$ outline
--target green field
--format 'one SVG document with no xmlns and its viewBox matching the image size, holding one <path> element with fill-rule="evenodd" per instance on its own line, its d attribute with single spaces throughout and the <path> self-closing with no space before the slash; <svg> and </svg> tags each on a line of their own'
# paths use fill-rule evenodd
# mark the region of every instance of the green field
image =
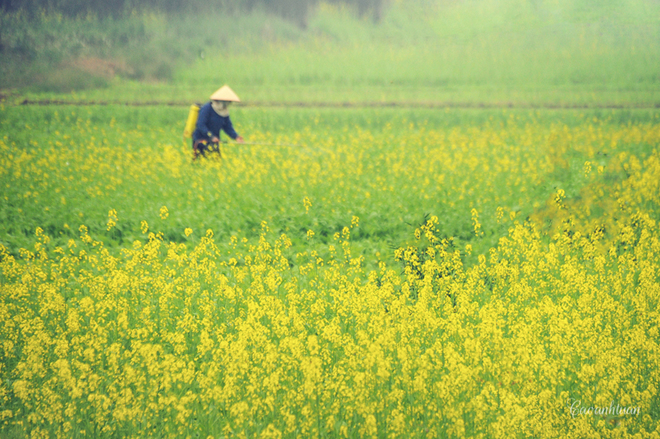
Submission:
<svg viewBox="0 0 660 439">
<path fill-rule="evenodd" d="M 138 12 L 119 20 L 1 13 L 0 192 L 0 437 L 322 437 L 453 438 L 660 437 L 660 86 L 660 5 L 650 1 L 602 2 L 436 1 L 390 1 L 379 24 L 334 3 L 320 3 L 304 28 L 258 10 L 240 15 L 194 17 Z M 224 142 L 221 156 L 193 161 L 190 140 L 181 136 L 191 102 L 201 102 L 227 82 L 243 100 L 231 110 L 234 126 L 247 143 Z"/>
</svg>

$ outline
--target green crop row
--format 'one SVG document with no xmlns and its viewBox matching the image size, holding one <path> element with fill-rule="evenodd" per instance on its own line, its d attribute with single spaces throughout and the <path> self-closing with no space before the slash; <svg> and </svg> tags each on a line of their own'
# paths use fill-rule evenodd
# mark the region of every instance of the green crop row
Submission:
<svg viewBox="0 0 660 439">
<path fill-rule="evenodd" d="M 473 110 L 257 109 L 237 108 L 233 115 L 235 126 L 249 144 L 224 143 L 222 160 L 192 161 L 190 141 L 182 138 L 186 107 L 93 107 L 7 107 L 2 111 L 3 153 L 1 226 L 2 243 L 13 252 L 29 247 L 35 228 L 42 227 L 59 245 L 76 236 L 81 223 L 110 247 L 122 247 L 143 236 L 143 221 L 170 240 L 181 242 L 198 239 L 210 228 L 219 242 L 227 242 L 231 236 L 257 238 L 264 220 L 275 232 L 284 233 L 304 248 L 310 229 L 322 247 L 357 216 L 361 225 L 352 238 L 371 263 L 394 257 L 392 250 L 406 244 L 413 230 L 430 215 L 437 215 L 443 236 L 454 238 L 461 247 L 468 245 L 477 253 L 486 253 L 507 231 L 513 220 L 522 221 L 541 209 L 563 189 L 569 199 L 580 197 L 582 188 L 597 181 L 617 182 L 625 177 L 617 156 L 631 153 L 642 161 L 653 148 L 658 116 L 655 111 L 595 111 L 584 112 Z M 106 231 L 110 210 L 115 210 L 116 225 Z M 585 162 L 593 163 L 594 173 L 584 175 Z M 191 238 L 182 234 L 187 227 L 195 231 Z M 160 217 L 163 206 L 169 211 L 167 220 Z"/>
</svg>

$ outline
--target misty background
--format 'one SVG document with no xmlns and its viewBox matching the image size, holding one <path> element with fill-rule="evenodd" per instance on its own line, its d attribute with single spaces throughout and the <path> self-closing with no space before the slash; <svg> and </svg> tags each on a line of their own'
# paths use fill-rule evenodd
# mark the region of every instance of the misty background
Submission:
<svg viewBox="0 0 660 439">
<path fill-rule="evenodd" d="M 194 0 L 183 2 L 171 0 L 1 0 L 0 5 L 0 93 L 5 96 L 52 98 L 73 93 L 77 99 L 184 103 L 194 99 L 227 82 L 251 103 L 296 102 L 513 103 L 580 104 L 603 102 L 614 105 L 660 105 L 660 2 L 653 0 L 593 1 L 577 0 L 236 0 Z"/>
</svg>

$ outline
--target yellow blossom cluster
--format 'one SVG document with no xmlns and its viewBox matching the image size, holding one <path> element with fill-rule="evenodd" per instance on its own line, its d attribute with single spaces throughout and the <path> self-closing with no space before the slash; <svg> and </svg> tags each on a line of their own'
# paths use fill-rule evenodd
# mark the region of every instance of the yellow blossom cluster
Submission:
<svg viewBox="0 0 660 439">
<path fill-rule="evenodd" d="M 319 124 L 276 140 L 299 148 L 223 145 L 223 161 L 190 161 L 190 151 L 161 141 L 164 131 L 135 128 L 126 132 L 88 120 L 63 114 L 55 122 L 74 126 L 41 139 L 36 131 L 28 149 L 16 129 L 0 139 L 2 236 L 0 240 L 0 437 L 283 437 L 490 438 L 623 437 L 660 438 L 660 128 L 656 122 L 623 124 L 586 120 L 570 124 L 515 120 L 440 128 L 421 122 L 371 129 L 365 125 L 328 131 Z M 248 139 L 256 144 L 274 139 L 269 132 L 254 130 Z"/>
<path fill-rule="evenodd" d="M 2 290 L 0 295 L 2 374 L 0 399 L 5 430 L 59 437 L 184 437 L 188 436 L 341 437 L 658 437 L 658 389 L 660 385 L 660 233 L 646 206 L 657 206 L 658 158 L 657 151 L 610 194 L 625 206 L 617 234 L 582 234 L 578 227 L 556 233 L 549 241 L 534 223 L 513 223 L 507 235 L 472 267 L 462 264 L 461 251 L 439 235 L 438 218 L 431 216 L 415 233 L 416 246 L 396 251 L 406 270 L 402 273 L 383 264 L 369 272 L 351 254 L 350 234 L 358 228 L 358 218 L 334 237 L 333 246 L 342 250 L 328 261 L 316 256 L 294 265 L 285 255 L 292 243 L 286 235 L 277 236 L 262 222 L 258 243 L 237 242 L 229 253 L 217 246 L 210 231 L 191 249 L 153 234 L 114 256 L 82 226 L 80 238 L 63 247 L 49 248 L 49 237 L 37 229 L 34 248 L 23 251 L 19 261 L 1 248 Z M 575 410 L 577 402 L 596 407 L 635 407 L 636 411 L 596 414 Z"/>
</svg>

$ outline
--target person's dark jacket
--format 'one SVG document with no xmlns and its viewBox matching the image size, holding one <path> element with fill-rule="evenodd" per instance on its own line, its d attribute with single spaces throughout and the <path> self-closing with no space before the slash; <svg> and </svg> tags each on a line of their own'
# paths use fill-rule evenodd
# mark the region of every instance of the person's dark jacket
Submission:
<svg viewBox="0 0 660 439">
<path fill-rule="evenodd" d="M 197 121 L 196 128 L 193 134 L 193 142 L 204 140 L 210 141 L 214 136 L 220 138 L 220 130 L 224 131 L 229 137 L 235 140 L 238 136 L 233 127 L 231 120 L 229 116 L 224 117 L 217 114 L 213 109 L 210 102 L 208 102 L 200 108 Z"/>
</svg>

